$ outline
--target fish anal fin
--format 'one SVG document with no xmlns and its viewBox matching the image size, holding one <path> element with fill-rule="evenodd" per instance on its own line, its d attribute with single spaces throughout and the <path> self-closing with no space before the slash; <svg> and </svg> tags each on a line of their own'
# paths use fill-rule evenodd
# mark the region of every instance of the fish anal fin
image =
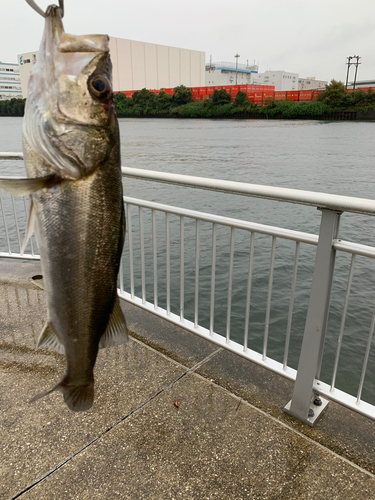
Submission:
<svg viewBox="0 0 375 500">
<path fill-rule="evenodd" d="M 32 197 L 30 195 L 30 205 L 27 224 L 26 230 L 23 243 L 21 248 L 20 251 L 20 255 L 23 255 L 28 242 L 30 238 L 34 232 L 36 219 L 36 214 Z"/>
<path fill-rule="evenodd" d="M 65 354 L 65 348 L 58 338 L 56 333 L 51 323 L 47 322 L 43 328 L 37 343 L 37 349 L 44 348 L 48 348 L 56 351 L 61 354 Z"/>
<path fill-rule="evenodd" d="M 56 185 L 61 183 L 62 178 L 55 174 L 51 174 L 40 178 L 13 178 L 2 180 L 0 182 L 0 188 L 1 188 L 13 195 L 22 196 L 34 193 L 45 188 L 50 188 Z"/>
<path fill-rule="evenodd" d="M 128 341 L 128 332 L 124 315 L 121 309 L 118 296 L 116 294 L 116 299 L 114 305 L 106 330 L 102 336 L 99 343 L 99 348 L 103 348 L 107 347 L 120 345 Z"/>
<path fill-rule="evenodd" d="M 92 407 L 94 399 L 94 383 L 93 381 L 89 383 L 81 385 L 76 385 L 65 383 L 65 377 L 50 390 L 37 395 L 29 401 L 34 402 L 48 395 L 57 390 L 63 393 L 65 403 L 67 404 L 70 410 L 76 412 L 85 411 Z"/>
</svg>

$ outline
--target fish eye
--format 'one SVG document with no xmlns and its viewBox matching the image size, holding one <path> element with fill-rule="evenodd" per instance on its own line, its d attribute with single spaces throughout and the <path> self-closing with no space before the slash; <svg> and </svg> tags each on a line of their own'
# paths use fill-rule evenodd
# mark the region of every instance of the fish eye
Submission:
<svg viewBox="0 0 375 500">
<path fill-rule="evenodd" d="M 110 85 L 108 81 L 105 77 L 95 75 L 94 77 L 89 80 L 89 82 L 88 86 L 91 94 L 95 97 L 99 99 L 102 99 L 107 97 L 111 89 Z"/>
</svg>

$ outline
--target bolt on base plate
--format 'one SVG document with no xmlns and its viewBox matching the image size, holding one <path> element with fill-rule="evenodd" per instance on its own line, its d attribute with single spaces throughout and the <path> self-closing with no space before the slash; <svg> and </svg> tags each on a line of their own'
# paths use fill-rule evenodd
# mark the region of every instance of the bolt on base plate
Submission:
<svg viewBox="0 0 375 500">
<path fill-rule="evenodd" d="M 330 401 L 326 399 L 315 395 L 312 399 L 310 405 L 308 415 L 307 417 L 303 417 L 295 412 L 290 410 L 292 401 L 291 399 L 284 408 L 284 412 L 294 417 L 312 427 L 313 427 L 316 422 L 326 408 L 329 402 Z M 322 402 L 319 406 L 317 403 L 317 399 Z"/>
</svg>

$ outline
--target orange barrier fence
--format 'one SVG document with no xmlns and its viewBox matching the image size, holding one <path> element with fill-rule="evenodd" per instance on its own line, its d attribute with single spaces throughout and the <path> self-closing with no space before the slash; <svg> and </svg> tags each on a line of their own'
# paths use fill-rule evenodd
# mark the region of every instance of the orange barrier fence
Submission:
<svg viewBox="0 0 375 500">
<path fill-rule="evenodd" d="M 224 89 L 231 97 L 231 102 L 234 102 L 236 96 L 239 91 L 245 92 L 249 101 L 259 104 L 264 103 L 268 100 L 279 100 L 306 101 L 315 100 L 317 97 L 323 90 L 277 91 L 274 90 L 274 86 L 260 85 L 231 85 L 227 86 L 195 87 L 190 88 L 193 102 L 200 101 L 206 99 L 212 99 L 212 96 L 215 89 L 219 90 Z M 174 92 L 174 88 L 163 88 L 165 89 L 153 90 L 148 90 L 154 94 L 158 94 L 162 91 L 172 96 Z M 135 91 L 121 91 L 126 97 L 131 98 Z M 361 90 L 367 92 L 370 88 L 375 91 L 375 87 L 368 87 L 360 89 L 356 88 L 356 91 Z M 348 91 L 352 91 L 350 88 Z"/>
</svg>

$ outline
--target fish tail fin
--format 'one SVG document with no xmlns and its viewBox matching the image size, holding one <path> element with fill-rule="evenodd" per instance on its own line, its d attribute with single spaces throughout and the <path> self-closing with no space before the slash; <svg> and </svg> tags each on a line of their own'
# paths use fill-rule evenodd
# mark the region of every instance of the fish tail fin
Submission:
<svg viewBox="0 0 375 500">
<path fill-rule="evenodd" d="M 57 390 L 63 393 L 65 403 L 68 405 L 69 409 L 75 412 L 85 411 L 92 407 L 94 398 L 94 381 L 83 385 L 77 385 L 67 384 L 64 378 L 50 390 L 37 395 L 29 401 L 34 402 L 44 397 Z"/>
</svg>

